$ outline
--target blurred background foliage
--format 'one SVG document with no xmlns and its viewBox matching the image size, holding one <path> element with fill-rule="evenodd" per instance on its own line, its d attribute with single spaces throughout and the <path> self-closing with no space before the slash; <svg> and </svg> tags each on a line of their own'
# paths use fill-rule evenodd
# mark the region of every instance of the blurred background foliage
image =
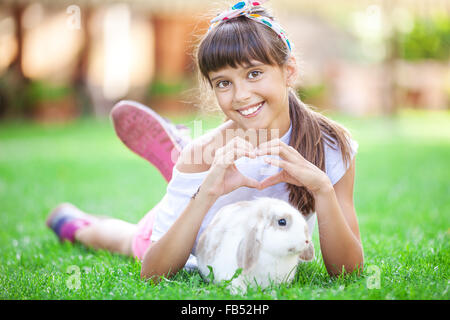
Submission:
<svg viewBox="0 0 450 320">
<path fill-rule="evenodd" d="M 24 94 L 26 95 L 28 99 L 35 102 L 46 101 L 57 101 L 69 95 L 73 92 L 72 88 L 65 85 L 57 85 L 49 83 L 46 83 L 42 81 L 32 81 L 28 85 Z"/>
<path fill-rule="evenodd" d="M 5 0 L 0 3 L 0 121 L 25 118 L 41 122 L 65 122 L 74 120 L 81 116 L 107 117 L 114 104 L 123 99 L 136 100 L 167 116 L 201 112 L 206 101 L 203 94 L 199 94 L 194 57 L 195 45 L 208 28 L 210 17 L 229 6 L 229 1 L 211 3 L 205 0 L 172 1 L 170 7 L 159 1 L 149 0 L 97 1 L 89 0 L 57 1 Z M 448 110 L 450 106 L 450 1 L 406 0 L 393 1 L 381 0 L 325 0 L 321 1 L 301 0 L 277 0 L 266 4 L 282 23 L 296 47 L 301 73 L 297 85 L 297 91 L 304 102 L 321 110 L 360 116 L 394 115 L 402 108 L 433 110 Z"/>
<path fill-rule="evenodd" d="M 414 19 L 413 26 L 409 32 L 399 34 L 398 49 L 400 58 L 403 59 L 413 61 L 429 59 L 433 59 L 441 61 L 448 61 L 450 54 L 450 19 L 446 16 L 442 14 L 427 18 L 418 18 Z"/>
</svg>

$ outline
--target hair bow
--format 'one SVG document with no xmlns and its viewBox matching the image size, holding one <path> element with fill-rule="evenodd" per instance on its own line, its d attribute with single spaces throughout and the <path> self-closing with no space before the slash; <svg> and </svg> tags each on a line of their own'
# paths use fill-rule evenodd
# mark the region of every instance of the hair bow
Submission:
<svg viewBox="0 0 450 320">
<path fill-rule="evenodd" d="M 210 30 L 222 22 L 244 15 L 248 18 L 263 24 L 269 27 L 276 32 L 279 37 L 283 40 L 287 47 L 289 51 L 292 51 L 291 43 L 289 41 L 285 32 L 277 22 L 272 19 L 268 17 L 262 16 L 258 14 L 252 14 L 250 10 L 254 7 L 259 6 L 269 0 L 250 1 L 252 0 L 245 0 L 239 2 L 232 6 L 229 10 L 222 13 L 210 21 L 211 24 L 208 31 Z"/>
</svg>

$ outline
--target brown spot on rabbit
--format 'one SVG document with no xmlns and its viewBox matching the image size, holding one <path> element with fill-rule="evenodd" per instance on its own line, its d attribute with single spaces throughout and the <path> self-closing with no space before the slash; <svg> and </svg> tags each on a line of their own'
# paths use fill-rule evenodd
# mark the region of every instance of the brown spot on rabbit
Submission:
<svg viewBox="0 0 450 320">
<path fill-rule="evenodd" d="M 261 243 L 258 239 L 258 233 L 260 233 L 260 229 L 257 225 L 250 230 L 250 231 L 240 242 L 238 247 L 237 256 L 238 267 L 243 269 L 244 271 L 250 269 L 256 262 L 259 256 L 260 246 L 261 248 Z"/>
<path fill-rule="evenodd" d="M 307 246 L 303 252 L 302 251 L 299 257 L 302 261 L 312 261 L 314 258 L 314 247 L 312 243 L 311 241 L 308 246 Z"/>
</svg>

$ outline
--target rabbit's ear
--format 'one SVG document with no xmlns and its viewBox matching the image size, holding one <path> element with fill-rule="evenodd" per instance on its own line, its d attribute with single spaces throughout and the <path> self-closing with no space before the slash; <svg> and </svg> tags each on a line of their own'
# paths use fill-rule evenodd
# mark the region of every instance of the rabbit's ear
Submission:
<svg viewBox="0 0 450 320">
<path fill-rule="evenodd" d="M 261 237 L 262 227 L 259 223 L 257 226 L 253 227 L 249 233 L 244 236 L 244 238 L 240 241 L 237 252 L 237 263 L 239 268 L 243 268 L 244 271 L 249 269 L 257 262 L 259 255 L 261 247 Z"/>
</svg>

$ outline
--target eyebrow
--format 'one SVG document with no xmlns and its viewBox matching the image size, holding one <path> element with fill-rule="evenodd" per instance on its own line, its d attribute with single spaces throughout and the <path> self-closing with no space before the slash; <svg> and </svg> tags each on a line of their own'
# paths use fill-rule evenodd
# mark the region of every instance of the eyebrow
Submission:
<svg viewBox="0 0 450 320">
<path fill-rule="evenodd" d="M 264 65 L 264 63 L 258 62 L 257 62 L 253 64 L 252 63 L 243 66 L 245 70 L 246 70 L 263 65 Z M 223 75 L 219 75 L 211 79 L 211 82 L 213 82 L 218 79 L 224 77 Z"/>
<path fill-rule="evenodd" d="M 220 75 L 216 77 L 215 76 L 212 80 L 211 78 L 211 82 L 213 82 L 218 79 L 224 76 Z"/>
</svg>

